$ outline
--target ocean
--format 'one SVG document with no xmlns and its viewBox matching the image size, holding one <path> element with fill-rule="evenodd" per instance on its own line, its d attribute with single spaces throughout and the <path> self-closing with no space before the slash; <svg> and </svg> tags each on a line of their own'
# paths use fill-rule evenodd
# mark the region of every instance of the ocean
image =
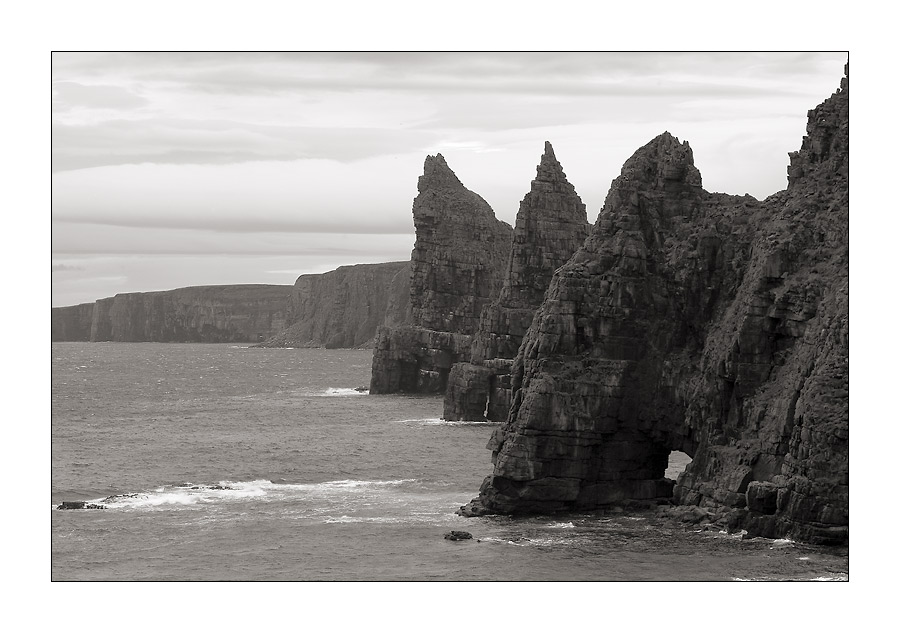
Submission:
<svg viewBox="0 0 900 633">
<path fill-rule="evenodd" d="M 367 350 L 261 349 L 229 344 L 53 343 L 51 381 L 51 580 L 58 581 L 638 581 L 848 580 L 848 549 L 811 546 L 786 540 L 752 539 L 622 509 L 559 516 L 463 518 L 454 512 L 477 495 L 482 479 L 491 472 L 490 453 L 485 447 L 495 424 L 442 421 L 442 398 L 402 395 L 369 395 L 356 389 L 368 386 L 372 352 Z M 62 501 L 86 501 L 106 506 L 101 510 L 57 510 Z M 674 477 L 690 458 L 673 453 L 669 475 Z M 450 541 L 443 537 L 453 529 L 472 533 L 472 540 Z"/>
</svg>

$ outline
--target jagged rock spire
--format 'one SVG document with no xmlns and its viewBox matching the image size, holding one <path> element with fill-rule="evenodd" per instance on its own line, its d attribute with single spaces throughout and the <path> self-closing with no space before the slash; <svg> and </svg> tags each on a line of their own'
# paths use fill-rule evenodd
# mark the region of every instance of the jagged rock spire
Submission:
<svg viewBox="0 0 900 633">
<path fill-rule="evenodd" d="M 537 183 L 549 183 L 559 185 L 553 189 L 559 191 L 574 192 L 574 188 L 568 182 L 561 165 L 557 159 L 552 146 L 549 141 L 545 141 L 544 151 L 537 169 L 536 177 L 532 183 L 532 191 L 539 190 L 546 191 L 547 187 Z"/>
<path fill-rule="evenodd" d="M 833 178 L 844 180 L 849 179 L 849 62 L 845 67 L 845 76 L 841 79 L 840 87 L 834 94 L 808 113 L 807 133 L 804 137 L 800 150 L 789 153 L 788 180 L 790 190 L 806 187 L 816 190 L 820 187 L 819 174 L 828 174 Z"/>
<path fill-rule="evenodd" d="M 656 187 L 662 187 L 667 182 L 679 182 L 685 185 L 700 187 L 703 179 L 694 164 L 692 149 L 687 141 L 680 142 L 678 138 L 665 131 L 635 152 L 624 164 L 618 182 L 622 180 L 633 180 Z"/>
<path fill-rule="evenodd" d="M 439 153 L 433 156 L 427 156 L 424 165 L 424 174 L 418 178 L 418 191 L 421 192 L 428 189 L 449 188 L 464 188 L 462 183 L 448 165 L 442 154 Z"/>
<path fill-rule="evenodd" d="M 465 187 L 450 168 L 442 154 L 426 157 L 423 174 L 418 181 L 419 194 L 413 202 L 413 219 L 416 232 L 416 242 L 411 256 L 412 264 L 410 295 L 413 324 L 430 330 L 468 334 L 475 331 L 482 308 L 493 300 L 499 292 L 512 238 L 512 227 L 497 219 L 489 204 L 480 196 Z"/>
</svg>

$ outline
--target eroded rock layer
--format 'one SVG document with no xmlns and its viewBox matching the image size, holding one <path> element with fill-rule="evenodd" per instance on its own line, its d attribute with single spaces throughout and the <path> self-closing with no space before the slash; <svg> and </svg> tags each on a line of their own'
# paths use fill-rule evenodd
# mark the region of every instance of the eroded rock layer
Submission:
<svg viewBox="0 0 900 633">
<path fill-rule="evenodd" d="M 511 253 L 502 288 L 497 299 L 482 312 L 477 332 L 473 336 L 470 363 L 452 368 L 444 403 L 444 418 L 448 420 L 506 420 L 511 394 L 509 369 L 555 270 L 566 262 L 583 243 L 589 232 L 585 206 L 567 179 L 550 143 L 546 142 L 536 175 L 518 210 Z"/>
<path fill-rule="evenodd" d="M 416 243 L 412 253 L 409 292 L 411 326 L 394 328 L 388 320 L 375 339 L 370 393 L 410 392 L 441 393 L 446 389 L 451 365 L 469 358 L 471 338 L 476 329 L 481 312 L 499 293 L 512 241 L 512 229 L 507 223 L 497 220 L 491 208 L 481 197 L 465 188 L 440 155 L 426 157 L 423 174 L 418 181 L 418 194 L 413 203 L 413 218 L 416 231 Z"/>
<path fill-rule="evenodd" d="M 378 327 L 384 323 L 401 324 L 409 322 L 409 284 L 410 262 L 391 262 L 391 263 L 344 266 L 326 273 L 302 275 L 296 280 L 290 296 L 290 308 L 287 318 L 288 327 L 259 345 L 263 347 L 307 347 L 348 348 L 371 347 Z"/>
<path fill-rule="evenodd" d="M 508 419 L 491 438 L 494 470 L 463 514 L 556 512 L 665 497 L 727 512 L 729 525 L 768 537 L 785 536 L 820 543 L 845 542 L 848 528 L 849 332 L 849 202 L 848 163 L 849 89 L 846 77 L 837 93 L 811 112 L 801 150 L 791 155 L 788 189 L 763 200 L 704 192 L 689 146 L 666 132 L 637 151 L 624 165 L 584 246 L 554 276 L 512 368 L 514 398 Z M 663 477 L 671 450 L 682 450 L 694 458 L 676 483 Z"/>
<path fill-rule="evenodd" d="M 273 335 L 284 328 L 290 300 L 290 285 L 235 285 L 190 287 L 167 291 L 136 293 L 124 293 L 79 306 L 52 309 L 53 340 L 78 340 L 132 342 L 258 342 Z M 77 327 L 70 325 L 73 313 L 77 318 Z M 84 324 L 88 311 L 86 306 L 90 307 L 89 325 Z M 89 334 L 84 338 L 85 327 Z"/>
</svg>

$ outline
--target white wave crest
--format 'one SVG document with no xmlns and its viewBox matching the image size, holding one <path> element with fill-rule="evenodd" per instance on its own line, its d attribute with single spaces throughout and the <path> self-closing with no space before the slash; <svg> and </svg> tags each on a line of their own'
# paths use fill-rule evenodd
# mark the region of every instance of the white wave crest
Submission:
<svg viewBox="0 0 900 633">
<path fill-rule="evenodd" d="M 353 396 L 365 395 L 368 391 L 362 391 L 352 388 L 329 388 L 317 395 L 330 397 Z"/>
<path fill-rule="evenodd" d="M 471 426 L 494 425 L 500 424 L 498 422 L 490 421 L 464 421 L 466 420 L 454 421 L 446 420 L 439 418 L 430 418 L 432 419 L 409 420 L 405 420 L 405 422 L 417 422 L 421 425 L 426 426 Z"/>
<path fill-rule="evenodd" d="M 94 501 L 110 508 L 135 508 L 174 505 L 190 505 L 237 499 L 260 497 L 266 495 L 265 484 L 271 484 L 265 479 L 245 482 L 222 481 L 214 485 L 203 485 L 185 484 L 178 486 L 167 486 L 159 487 L 150 492 L 115 495 Z"/>
<path fill-rule="evenodd" d="M 302 490 L 325 490 L 339 488 L 365 488 L 391 486 L 396 486 L 417 481 L 414 479 L 400 479 L 398 480 L 341 480 L 325 482 L 313 484 L 270 484 L 272 487 L 285 489 Z"/>
<path fill-rule="evenodd" d="M 340 494 L 341 498 L 347 498 L 348 494 L 355 495 L 371 490 L 384 489 L 418 481 L 414 479 L 380 480 L 340 480 L 317 483 L 276 483 L 263 479 L 248 481 L 236 481 L 224 480 L 212 485 L 200 485 L 189 483 L 173 486 L 162 486 L 147 492 L 122 494 L 89 501 L 112 509 L 130 509 L 163 506 L 182 506 L 207 503 L 224 502 L 247 499 L 258 499 L 275 500 L 298 494 L 303 496 L 324 497 Z"/>
<path fill-rule="evenodd" d="M 385 524 L 406 523 L 410 520 L 405 517 L 356 517 L 344 515 L 339 517 L 334 517 L 330 516 L 324 518 L 323 522 L 327 524 L 332 524 L 337 523 L 341 524 L 348 523 L 370 523 Z"/>
</svg>

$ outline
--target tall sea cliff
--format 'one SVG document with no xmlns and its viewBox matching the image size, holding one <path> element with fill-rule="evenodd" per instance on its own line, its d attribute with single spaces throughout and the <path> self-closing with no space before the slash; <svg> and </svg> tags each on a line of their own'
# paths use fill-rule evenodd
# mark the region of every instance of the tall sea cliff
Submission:
<svg viewBox="0 0 900 633">
<path fill-rule="evenodd" d="M 639 149 L 624 165 L 584 246 L 555 274 L 511 368 L 513 397 L 509 416 L 490 441 L 494 466 L 475 500 L 460 510 L 467 515 L 539 513 L 589 509 L 631 501 L 651 503 L 674 496 L 676 503 L 700 506 L 722 518 L 728 526 L 768 537 L 788 536 L 812 542 L 833 543 L 847 540 L 849 513 L 849 141 L 849 75 L 835 94 L 811 112 L 800 151 L 790 154 L 788 188 L 763 200 L 705 192 L 689 145 L 666 132 Z M 668 455 L 676 449 L 694 458 L 676 483 L 664 478 Z"/>
<path fill-rule="evenodd" d="M 166 291 L 135 293 L 123 293 L 91 303 L 51 309 L 51 341 L 184 342 L 259 342 L 284 329 L 291 287 L 275 285 L 224 285 L 189 287 Z"/>
<path fill-rule="evenodd" d="M 410 262 L 392 262 L 388 263 L 343 266 L 327 273 L 302 275 L 296 281 L 290 294 L 290 305 L 286 328 L 260 345 L 262 347 L 305 347 L 350 348 L 372 347 L 378 327 L 384 324 L 403 325 L 410 321 Z"/>
<path fill-rule="evenodd" d="M 345 266 L 326 273 L 301 275 L 292 286 L 254 284 L 191 287 L 166 291 L 120 294 L 90 303 L 51 309 L 52 341 L 183 342 L 251 342 L 263 347 L 309 347 L 348 348 L 371 347 L 378 327 L 383 324 L 402 325 L 410 321 L 409 288 L 410 266 L 409 261 Z"/>
</svg>

